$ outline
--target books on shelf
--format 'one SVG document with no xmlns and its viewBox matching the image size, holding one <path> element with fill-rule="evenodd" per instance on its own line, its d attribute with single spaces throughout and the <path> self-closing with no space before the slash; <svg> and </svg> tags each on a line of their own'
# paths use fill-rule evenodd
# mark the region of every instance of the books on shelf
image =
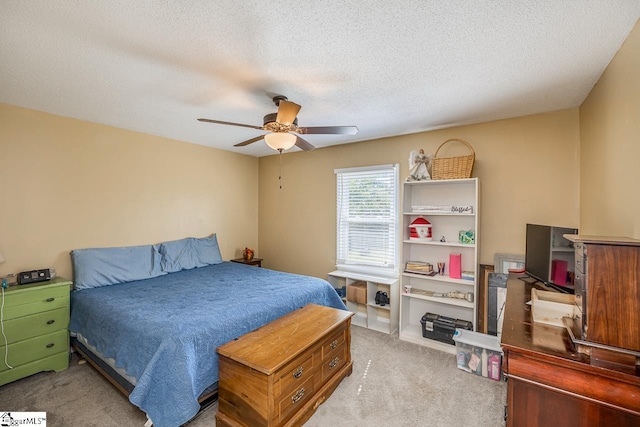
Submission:
<svg viewBox="0 0 640 427">
<path fill-rule="evenodd" d="M 475 272 L 471 271 L 462 271 L 461 275 L 461 279 L 468 280 L 475 280 Z"/>
<path fill-rule="evenodd" d="M 424 206 L 412 206 L 412 211 L 416 213 L 457 213 L 472 214 L 474 210 L 473 205 L 428 205 Z"/>
<path fill-rule="evenodd" d="M 430 275 L 431 276 L 436 274 L 433 268 L 433 265 L 427 262 L 417 261 L 406 261 L 405 272 L 413 273 L 418 274 Z"/>
</svg>

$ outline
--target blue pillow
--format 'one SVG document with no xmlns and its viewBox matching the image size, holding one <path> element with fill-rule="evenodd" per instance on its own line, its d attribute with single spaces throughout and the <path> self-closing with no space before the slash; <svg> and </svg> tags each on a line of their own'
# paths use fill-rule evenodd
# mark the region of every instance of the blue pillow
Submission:
<svg viewBox="0 0 640 427">
<path fill-rule="evenodd" d="M 222 261 L 216 235 L 206 238 L 188 238 L 167 242 L 154 246 L 162 256 L 160 264 L 163 272 L 168 273 L 215 264 L 221 263 Z"/>
<path fill-rule="evenodd" d="M 80 249 L 71 251 L 71 255 L 74 273 L 74 286 L 76 290 L 86 289 L 133 281 L 146 279 L 166 274 L 160 267 L 161 256 L 151 244 L 142 246 Z"/>
</svg>

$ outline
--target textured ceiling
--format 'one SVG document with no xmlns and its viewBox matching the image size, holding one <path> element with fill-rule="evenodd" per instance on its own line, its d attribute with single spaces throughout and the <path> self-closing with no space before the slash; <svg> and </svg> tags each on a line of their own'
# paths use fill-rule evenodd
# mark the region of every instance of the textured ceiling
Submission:
<svg viewBox="0 0 640 427">
<path fill-rule="evenodd" d="M 262 126 L 262 116 L 277 110 L 270 98 L 278 93 L 303 106 L 298 116 L 299 126 L 356 125 L 360 129 L 356 136 L 309 135 L 304 138 L 319 147 L 577 107 L 581 104 L 640 17 L 640 0 L 488 0 L 466 1 L 410 0 L 315 0 L 162 1 L 2 0 L 0 4 L 0 102 L 256 156 L 274 154 L 262 141 L 235 149 L 233 144 L 262 134 L 258 130 L 197 122 L 200 117 Z"/>
</svg>

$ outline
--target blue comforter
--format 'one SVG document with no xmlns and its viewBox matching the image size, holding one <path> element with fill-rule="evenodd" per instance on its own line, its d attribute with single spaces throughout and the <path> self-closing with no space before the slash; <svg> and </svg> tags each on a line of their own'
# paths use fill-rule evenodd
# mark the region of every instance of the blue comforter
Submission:
<svg viewBox="0 0 640 427">
<path fill-rule="evenodd" d="M 105 356 L 115 359 L 116 365 L 138 380 L 129 400 L 145 411 L 156 427 L 181 425 L 194 416 L 199 409 L 198 398 L 204 390 L 218 380 L 218 362 L 217 347 L 309 303 L 313 303 L 342 309 L 346 308 L 330 284 L 321 279 L 281 272 L 229 262 L 178 272 L 150 279 L 72 292 L 70 331 L 81 334 Z"/>
</svg>

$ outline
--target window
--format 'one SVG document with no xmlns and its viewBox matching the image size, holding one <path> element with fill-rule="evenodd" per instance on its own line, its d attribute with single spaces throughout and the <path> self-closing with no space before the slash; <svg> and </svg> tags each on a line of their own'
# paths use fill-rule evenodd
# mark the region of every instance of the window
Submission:
<svg viewBox="0 0 640 427">
<path fill-rule="evenodd" d="M 337 178 L 337 264 L 338 268 L 362 270 L 380 269 L 379 273 L 396 274 L 397 258 L 397 229 L 398 183 L 398 164 L 358 168 L 340 169 L 335 170 Z"/>
</svg>

